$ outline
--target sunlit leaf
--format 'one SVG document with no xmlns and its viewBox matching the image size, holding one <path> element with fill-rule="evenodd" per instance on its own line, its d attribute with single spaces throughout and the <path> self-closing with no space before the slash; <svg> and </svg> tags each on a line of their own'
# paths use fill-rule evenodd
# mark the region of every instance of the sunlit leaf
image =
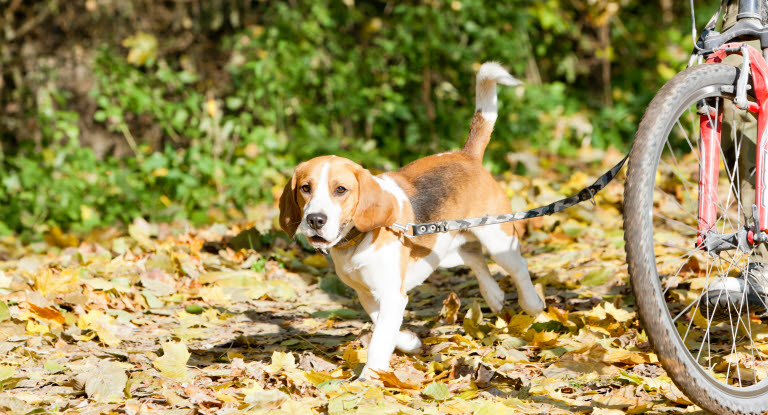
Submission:
<svg viewBox="0 0 768 415">
<path fill-rule="evenodd" d="M 451 395 L 447 387 L 444 383 L 438 382 L 433 382 L 428 385 L 422 390 L 422 394 L 431 398 L 437 401 L 444 401 L 450 398 Z"/>
<path fill-rule="evenodd" d="M 101 361 L 98 365 L 88 372 L 85 383 L 85 391 L 89 398 L 99 402 L 114 402 L 119 401 L 124 398 L 124 391 L 126 383 L 128 379 L 123 369 L 113 362 L 107 361 Z"/>
<path fill-rule="evenodd" d="M 182 342 L 167 342 L 162 344 L 163 355 L 153 361 L 153 366 L 159 370 L 163 376 L 180 381 L 188 380 L 189 376 L 188 369 L 186 364 L 191 355 L 188 350 L 186 345 Z"/>
<path fill-rule="evenodd" d="M 158 42 L 156 37 L 154 35 L 143 32 L 138 32 L 138 33 L 123 40 L 122 45 L 130 49 L 129 50 L 126 60 L 130 63 L 137 65 L 145 65 L 150 59 L 152 60 L 156 59 Z"/>
</svg>

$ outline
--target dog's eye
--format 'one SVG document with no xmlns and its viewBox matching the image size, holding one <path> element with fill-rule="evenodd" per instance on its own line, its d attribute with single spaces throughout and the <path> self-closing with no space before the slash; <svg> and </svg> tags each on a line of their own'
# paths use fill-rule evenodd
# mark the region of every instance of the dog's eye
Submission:
<svg viewBox="0 0 768 415">
<path fill-rule="evenodd" d="M 309 185 L 307 184 L 303 185 L 302 185 L 300 189 L 305 193 L 309 193 L 311 189 Z"/>
<path fill-rule="evenodd" d="M 336 193 L 340 195 L 346 193 L 347 191 L 347 189 L 343 186 L 338 186 L 335 191 Z"/>
</svg>

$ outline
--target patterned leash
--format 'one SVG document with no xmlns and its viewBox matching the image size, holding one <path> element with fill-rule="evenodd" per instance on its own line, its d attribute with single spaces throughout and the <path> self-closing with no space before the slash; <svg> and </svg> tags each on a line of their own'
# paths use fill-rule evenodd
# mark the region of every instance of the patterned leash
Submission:
<svg viewBox="0 0 768 415">
<path fill-rule="evenodd" d="M 406 237 L 412 237 L 437 233 L 441 233 L 475 227 L 508 222 L 553 214 L 587 200 L 595 204 L 594 195 L 605 187 L 619 173 L 629 156 L 628 154 L 618 163 L 595 181 L 592 185 L 580 190 L 577 194 L 557 201 L 547 205 L 520 212 L 480 217 L 415 224 L 410 222 L 405 225 L 394 223 L 391 227 L 402 231 Z M 413 232 L 412 236 L 408 234 L 409 226 Z"/>
</svg>

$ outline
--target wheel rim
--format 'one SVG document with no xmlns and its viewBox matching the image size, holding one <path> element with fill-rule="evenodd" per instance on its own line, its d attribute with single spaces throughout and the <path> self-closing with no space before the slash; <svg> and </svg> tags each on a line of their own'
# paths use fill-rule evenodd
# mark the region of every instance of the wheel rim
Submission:
<svg viewBox="0 0 768 415">
<path fill-rule="evenodd" d="M 668 311 L 666 318 L 676 327 L 678 335 L 675 340 L 698 365 L 699 373 L 728 394 L 754 396 L 755 392 L 768 389 L 768 318 L 750 311 L 750 301 L 736 300 L 731 307 L 712 308 L 705 299 L 713 294 L 709 287 L 720 278 L 737 276 L 753 262 L 754 250 L 729 249 L 714 255 L 697 248 L 698 180 L 701 155 L 698 138 L 700 131 L 696 104 L 703 101 L 715 108 L 716 113 L 732 108 L 733 94 L 723 93 L 721 86 L 710 86 L 696 91 L 678 108 L 657 150 L 657 162 L 652 204 L 653 246 L 660 290 Z M 751 176 L 743 177 L 743 171 L 731 163 L 745 153 L 749 143 L 741 117 L 734 117 L 730 138 L 723 131 L 723 145 L 720 150 L 720 173 L 716 204 L 717 208 L 715 230 L 722 234 L 736 232 L 749 224 L 747 211 L 741 202 L 741 195 L 748 190 L 744 184 Z M 715 125 L 719 122 L 715 117 L 710 119 Z"/>
</svg>

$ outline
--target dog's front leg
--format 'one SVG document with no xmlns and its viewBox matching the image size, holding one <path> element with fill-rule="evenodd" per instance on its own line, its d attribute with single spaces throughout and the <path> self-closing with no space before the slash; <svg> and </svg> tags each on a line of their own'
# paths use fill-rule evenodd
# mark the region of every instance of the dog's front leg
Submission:
<svg viewBox="0 0 768 415">
<path fill-rule="evenodd" d="M 408 296 L 401 293 L 397 287 L 398 283 L 396 286 L 385 288 L 378 299 L 379 305 L 379 311 L 374 322 L 374 328 L 368 351 L 368 357 L 367 362 L 361 373 L 360 380 L 364 380 L 372 375 L 371 370 L 387 370 L 389 367 L 389 362 L 395 347 L 403 319 L 405 307 L 408 301 Z"/>
</svg>

